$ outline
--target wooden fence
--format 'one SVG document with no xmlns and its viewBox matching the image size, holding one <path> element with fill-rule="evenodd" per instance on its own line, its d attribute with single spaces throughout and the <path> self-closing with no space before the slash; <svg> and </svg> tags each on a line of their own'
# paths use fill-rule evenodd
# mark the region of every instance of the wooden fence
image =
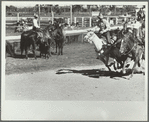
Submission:
<svg viewBox="0 0 149 122">
<path fill-rule="evenodd" d="M 76 23 L 77 22 L 79 23 L 79 27 L 92 27 L 96 25 L 96 17 L 92 17 L 88 16 L 90 17 L 74 17 L 72 18 L 72 22 Z M 134 17 L 127 17 L 111 16 L 104 16 L 104 20 L 105 19 L 110 22 L 112 20 L 114 25 L 121 24 L 123 20 L 124 20 L 124 21 L 128 18 L 132 19 Z M 6 23 L 7 25 L 16 24 L 16 22 L 20 20 L 22 18 L 24 17 L 22 17 L 6 17 Z M 51 18 L 53 17 L 40 17 L 40 21 L 43 22 L 47 22 L 48 25 L 48 21 L 53 19 Z M 54 18 L 63 18 L 66 23 L 71 24 L 70 22 L 70 18 L 56 17 Z M 26 18 L 34 18 L 32 17 L 25 17 Z"/>
</svg>

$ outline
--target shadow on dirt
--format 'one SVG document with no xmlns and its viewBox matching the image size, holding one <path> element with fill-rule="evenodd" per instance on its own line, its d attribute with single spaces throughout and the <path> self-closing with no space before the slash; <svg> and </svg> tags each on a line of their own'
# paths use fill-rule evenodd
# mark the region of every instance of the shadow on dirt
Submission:
<svg viewBox="0 0 149 122">
<path fill-rule="evenodd" d="M 20 53 L 15 53 L 14 55 L 6 54 L 6 57 L 12 57 L 18 59 L 24 59 L 25 58 L 25 54 L 22 55 L 22 57 Z M 34 57 L 33 53 L 29 53 L 28 56 L 30 58 L 34 58 Z M 36 53 L 36 58 L 41 58 L 39 53 L 40 52 Z M 51 52 L 51 55 L 57 55 L 57 53 Z M 42 58 L 44 57 L 43 55 Z"/>
<path fill-rule="evenodd" d="M 128 79 L 123 76 L 127 76 L 131 74 L 132 73 L 131 69 L 126 69 L 126 74 L 121 73 L 123 72 L 111 71 L 106 71 L 102 68 L 103 69 L 97 69 L 83 70 L 79 70 L 65 69 L 61 69 L 56 72 L 56 74 L 60 74 L 58 75 L 62 74 L 75 73 L 76 73 L 84 75 L 90 77 L 94 78 L 98 78 L 103 77 L 103 76 L 112 78 L 117 77 L 118 77 L 126 79 Z M 133 74 L 141 74 L 144 72 L 140 71 L 137 71 Z"/>
</svg>

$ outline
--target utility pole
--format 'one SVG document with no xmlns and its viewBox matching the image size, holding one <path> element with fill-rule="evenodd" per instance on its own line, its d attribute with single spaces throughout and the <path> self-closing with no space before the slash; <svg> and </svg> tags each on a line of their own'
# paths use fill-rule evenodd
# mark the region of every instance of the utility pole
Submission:
<svg viewBox="0 0 149 122">
<path fill-rule="evenodd" d="M 39 22 L 38 20 L 39 24 L 39 28 L 40 26 L 40 4 L 37 6 L 39 6 L 39 10 L 38 12 L 39 18 Z"/>
<path fill-rule="evenodd" d="M 70 19 L 72 25 L 72 5 L 70 5 Z"/>
<path fill-rule="evenodd" d="M 54 22 L 54 15 L 53 8 L 54 10 L 53 5 L 51 9 L 52 19 L 52 25 Z"/>
</svg>

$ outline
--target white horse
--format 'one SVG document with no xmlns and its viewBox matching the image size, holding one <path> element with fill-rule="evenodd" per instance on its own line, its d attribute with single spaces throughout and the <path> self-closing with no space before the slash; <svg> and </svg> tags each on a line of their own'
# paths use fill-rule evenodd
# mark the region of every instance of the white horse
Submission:
<svg viewBox="0 0 149 122">
<path fill-rule="evenodd" d="M 105 65 L 109 70 L 110 71 L 111 71 L 110 66 L 108 64 L 109 56 L 108 55 L 104 55 L 103 52 L 104 52 L 102 47 L 104 46 L 102 45 L 107 45 L 106 39 L 105 41 L 103 38 L 98 38 L 98 37 L 94 32 L 90 31 L 91 32 L 88 32 L 84 38 L 84 41 L 86 41 L 92 44 L 94 44 L 95 48 L 96 56 L 97 54 L 97 59 L 100 59 Z"/>
</svg>

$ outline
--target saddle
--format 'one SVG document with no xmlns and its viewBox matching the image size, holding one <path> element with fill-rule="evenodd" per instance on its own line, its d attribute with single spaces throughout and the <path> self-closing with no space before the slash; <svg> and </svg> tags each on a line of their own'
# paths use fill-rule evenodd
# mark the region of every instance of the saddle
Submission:
<svg viewBox="0 0 149 122">
<path fill-rule="evenodd" d="M 43 38 L 43 33 L 41 31 L 37 31 L 33 30 L 33 32 L 37 33 L 37 38 Z"/>
</svg>

